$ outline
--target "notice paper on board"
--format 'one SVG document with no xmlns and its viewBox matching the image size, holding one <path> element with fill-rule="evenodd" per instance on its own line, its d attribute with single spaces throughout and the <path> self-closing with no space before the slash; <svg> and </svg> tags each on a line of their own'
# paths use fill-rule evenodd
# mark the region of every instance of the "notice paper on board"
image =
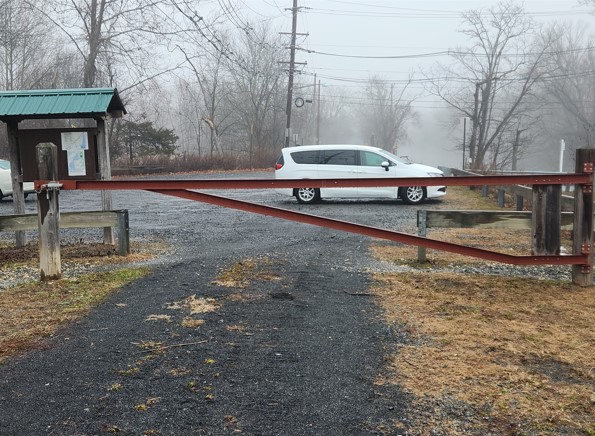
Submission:
<svg viewBox="0 0 595 436">
<path fill-rule="evenodd" d="M 88 150 L 88 137 L 87 132 L 62 132 L 61 135 L 62 149 L 67 152 L 68 170 L 68 176 L 82 176 L 86 175 L 85 156 L 85 151 Z"/>
</svg>

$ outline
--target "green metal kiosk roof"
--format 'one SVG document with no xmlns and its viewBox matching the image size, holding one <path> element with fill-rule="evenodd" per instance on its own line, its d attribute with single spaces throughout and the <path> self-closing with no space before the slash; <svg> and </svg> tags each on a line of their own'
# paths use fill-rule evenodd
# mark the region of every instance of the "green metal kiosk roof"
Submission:
<svg viewBox="0 0 595 436">
<path fill-rule="evenodd" d="M 5 121 L 9 120 L 75 118 L 94 118 L 108 115 L 117 119 L 127 112 L 119 96 L 116 88 L 82 88 L 80 89 L 59 89 L 16 91 L 0 91 L 0 120 Z"/>
</svg>

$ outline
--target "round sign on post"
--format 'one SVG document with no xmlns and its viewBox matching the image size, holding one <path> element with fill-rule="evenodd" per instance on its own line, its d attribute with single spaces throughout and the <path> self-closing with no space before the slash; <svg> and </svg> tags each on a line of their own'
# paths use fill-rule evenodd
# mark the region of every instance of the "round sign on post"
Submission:
<svg viewBox="0 0 595 436">
<path fill-rule="evenodd" d="M 304 104 L 304 99 L 300 97 L 297 97 L 295 100 L 295 106 L 299 108 L 301 108 Z"/>
</svg>

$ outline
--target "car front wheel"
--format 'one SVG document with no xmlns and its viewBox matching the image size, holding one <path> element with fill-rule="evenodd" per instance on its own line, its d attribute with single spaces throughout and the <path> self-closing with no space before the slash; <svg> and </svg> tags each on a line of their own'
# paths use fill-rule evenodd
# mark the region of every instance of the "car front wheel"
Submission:
<svg viewBox="0 0 595 436">
<path fill-rule="evenodd" d="M 421 186 L 413 186 L 409 187 L 401 188 L 400 196 L 404 203 L 414 205 L 422 203 L 426 197 L 425 188 Z"/>
<path fill-rule="evenodd" d="M 302 204 L 310 204 L 318 202 L 320 199 L 320 190 L 316 188 L 297 188 L 295 195 L 298 202 Z"/>
</svg>

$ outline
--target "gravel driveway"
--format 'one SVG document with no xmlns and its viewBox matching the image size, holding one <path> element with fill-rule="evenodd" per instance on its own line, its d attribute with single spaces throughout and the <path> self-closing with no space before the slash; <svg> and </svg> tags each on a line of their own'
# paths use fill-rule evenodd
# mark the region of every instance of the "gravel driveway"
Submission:
<svg viewBox="0 0 595 436">
<path fill-rule="evenodd" d="M 404 421 L 407 396 L 395 389 L 375 385 L 388 348 L 406 339 L 383 323 L 371 297 L 364 295 L 369 282 L 368 269 L 382 267 L 371 260 L 367 252 L 368 238 L 139 191 L 114 192 L 114 208 L 130 209 L 131 239 L 165 240 L 175 248 L 172 254 L 155 265 L 151 275 L 129 286 L 92 312 L 88 318 L 53 337 L 46 350 L 36 351 L 0 367 L 0 435 L 92 435 L 108 433 L 139 435 L 247 434 L 252 435 L 341 435 L 396 434 L 393 424 Z M 329 202 L 315 206 L 301 206 L 270 191 L 221 191 L 217 194 L 393 229 L 414 232 L 415 208 L 396 202 Z M 277 279 L 256 281 L 241 291 L 212 283 L 219 271 L 247 258 L 266 259 Z M 98 209 L 99 195 L 94 192 L 62 192 L 61 210 Z M 200 315 L 201 326 L 183 323 L 192 315 L 178 304 L 191 296 L 208 299 L 217 309 Z M 100 238 L 100 230 L 67 230 L 62 239 L 69 240 Z M 11 203 L 0 202 L 0 214 L 11 213 Z M 272 173 L 249 174 L 249 178 L 272 177 Z M 34 212 L 35 202 L 27 201 L 27 208 Z"/>
</svg>

